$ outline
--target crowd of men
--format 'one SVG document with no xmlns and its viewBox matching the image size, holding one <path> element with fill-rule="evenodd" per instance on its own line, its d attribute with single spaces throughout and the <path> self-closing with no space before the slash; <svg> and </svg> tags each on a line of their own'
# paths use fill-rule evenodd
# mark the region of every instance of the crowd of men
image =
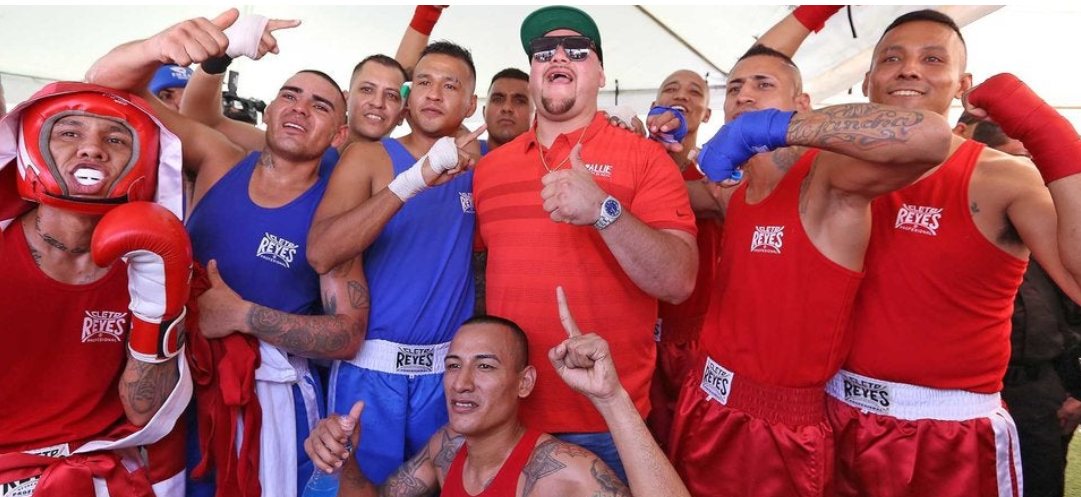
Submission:
<svg viewBox="0 0 1081 497">
<path fill-rule="evenodd" d="M 1081 194 L 1081 139 L 1071 125 L 1012 74 L 977 84 L 965 70 L 967 46 L 955 21 L 931 9 L 906 13 L 885 28 L 862 86 L 870 102 L 813 109 L 792 56 L 840 7 L 800 6 L 752 45 L 727 75 L 721 132 L 707 140 L 697 132 L 712 116 L 708 82 L 684 69 L 664 77 L 642 126 L 597 109 L 605 78 L 602 34 L 589 14 L 575 7 L 545 6 L 522 20 L 520 41 L 530 69 L 507 68 L 491 78 L 479 130 L 462 126 L 477 110 L 477 73 L 470 50 L 449 41 L 428 42 L 445 7 L 418 6 L 395 56 L 370 55 L 355 65 L 346 91 L 321 70 L 303 70 L 288 78 L 264 112 L 265 130 L 223 115 L 221 85 L 232 59 L 279 52 L 275 33 L 301 23 L 227 11 L 215 17 L 186 20 L 155 35 L 116 47 L 89 67 L 86 83 L 51 83 L 0 120 L 0 320 L 6 323 L 0 421 L 0 495 L 301 496 L 313 474 L 339 474 L 338 495 L 970 496 L 1062 495 L 1067 445 L 1081 415 Z M 945 115 L 958 98 L 968 112 L 952 130 Z M 410 133 L 388 138 L 405 121 Z"/>
</svg>

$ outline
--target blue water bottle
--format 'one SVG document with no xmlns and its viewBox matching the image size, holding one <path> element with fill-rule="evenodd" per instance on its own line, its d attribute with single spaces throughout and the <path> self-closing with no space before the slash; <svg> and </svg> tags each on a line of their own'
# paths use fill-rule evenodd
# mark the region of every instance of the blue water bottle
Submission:
<svg viewBox="0 0 1081 497">
<path fill-rule="evenodd" d="M 343 469 L 342 467 L 335 468 L 331 473 L 327 473 L 316 467 L 303 492 L 301 497 L 334 497 L 338 495 L 340 480 Z M 356 421 L 352 418 L 348 416 L 339 416 L 338 420 L 341 429 L 347 436 L 351 435 L 356 426 Z M 353 448 L 351 440 L 347 439 L 346 448 L 351 454 Z M 345 464 L 349 464 L 348 460 Z"/>
</svg>

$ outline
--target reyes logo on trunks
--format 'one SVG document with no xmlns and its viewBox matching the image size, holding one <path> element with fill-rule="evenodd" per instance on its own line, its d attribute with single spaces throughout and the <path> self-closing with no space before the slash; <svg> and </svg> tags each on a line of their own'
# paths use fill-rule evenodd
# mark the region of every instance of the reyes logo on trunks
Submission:
<svg viewBox="0 0 1081 497">
<path fill-rule="evenodd" d="M 715 398 L 722 404 L 727 404 L 728 397 L 731 391 L 732 383 L 734 379 L 734 373 L 726 369 L 708 357 L 704 372 L 703 379 L 699 387 L 710 397 Z"/>
<path fill-rule="evenodd" d="M 30 477 L 9 482 L 0 483 L 0 497 L 27 497 L 32 495 L 37 485 L 41 475 L 35 475 Z M 66 457 L 70 455 L 70 448 L 68 444 L 64 443 L 56 445 L 25 451 L 26 453 L 41 456 L 58 458 L 59 457 Z"/>
<path fill-rule="evenodd" d="M 0 497 L 28 497 L 32 495 L 41 476 L 42 475 L 36 475 L 28 478 L 18 480 L 10 482 L 0 483 Z"/>
<path fill-rule="evenodd" d="M 883 383 L 855 377 L 842 373 L 845 403 L 862 409 L 880 414 L 888 414 L 890 405 L 890 394 L 888 385 Z"/>
<path fill-rule="evenodd" d="M 430 347 L 408 347 L 400 346 L 398 350 L 396 364 L 396 371 L 400 373 L 430 373 L 434 371 L 434 349 Z"/>
</svg>

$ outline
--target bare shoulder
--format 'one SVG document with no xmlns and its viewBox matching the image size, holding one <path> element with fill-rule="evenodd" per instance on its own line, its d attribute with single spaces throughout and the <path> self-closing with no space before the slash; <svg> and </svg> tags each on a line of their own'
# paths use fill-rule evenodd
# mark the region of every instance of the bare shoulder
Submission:
<svg viewBox="0 0 1081 497">
<path fill-rule="evenodd" d="M 375 170 L 390 163 L 390 158 L 385 148 L 381 142 L 354 142 L 347 147 L 343 153 L 335 170 L 342 168 L 354 171 L 371 170 Z"/>
<path fill-rule="evenodd" d="M 195 188 L 191 205 L 197 204 L 212 187 L 231 170 L 242 162 L 248 155 L 245 151 L 228 140 L 218 141 L 206 151 L 206 155 L 201 160 L 195 178 Z M 207 128 L 209 136 L 223 136 L 215 130 Z M 185 162 L 189 162 L 187 154 Z"/>
<path fill-rule="evenodd" d="M 1033 162 L 1027 158 L 1008 154 L 987 147 L 981 153 L 973 174 L 973 183 L 970 188 L 970 192 L 975 196 L 984 197 L 992 196 L 998 198 L 1007 203 L 1029 192 L 1041 193 L 1046 191 L 1041 177 Z"/>
<path fill-rule="evenodd" d="M 453 431 L 448 426 L 444 426 L 437 431 L 430 439 L 428 443 L 429 452 L 434 455 L 432 457 L 432 462 L 437 471 L 440 483 L 444 480 L 454 459 L 464 444 L 465 440 L 464 436 Z"/>
<path fill-rule="evenodd" d="M 629 490 L 610 468 L 593 453 L 577 445 L 562 441 L 550 435 L 544 434 L 538 441 L 523 471 L 519 483 L 522 497 L 577 496 L 605 495 L 622 496 L 630 496 Z"/>
<path fill-rule="evenodd" d="M 389 157 L 380 142 L 357 142 L 348 146 L 335 166 L 330 178 L 327 190 L 324 196 L 324 202 L 338 206 L 333 211 L 337 212 L 358 205 L 377 191 L 376 185 L 380 179 L 391 176 L 393 172 Z"/>
</svg>

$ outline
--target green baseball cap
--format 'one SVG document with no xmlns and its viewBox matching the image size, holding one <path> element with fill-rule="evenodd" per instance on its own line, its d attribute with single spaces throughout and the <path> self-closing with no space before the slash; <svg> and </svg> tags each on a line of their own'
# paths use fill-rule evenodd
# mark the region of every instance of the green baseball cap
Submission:
<svg viewBox="0 0 1081 497">
<path fill-rule="evenodd" d="M 575 31 L 592 40 L 599 60 L 603 63 L 603 59 L 599 29 L 593 19 L 585 12 L 577 8 L 568 6 L 548 6 L 535 11 L 525 18 L 522 24 L 520 33 L 522 45 L 527 55 L 531 57 L 530 44 L 533 39 L 543 37 L 546 33 L 560 29 L 567 29 Z"/>
</svg>

